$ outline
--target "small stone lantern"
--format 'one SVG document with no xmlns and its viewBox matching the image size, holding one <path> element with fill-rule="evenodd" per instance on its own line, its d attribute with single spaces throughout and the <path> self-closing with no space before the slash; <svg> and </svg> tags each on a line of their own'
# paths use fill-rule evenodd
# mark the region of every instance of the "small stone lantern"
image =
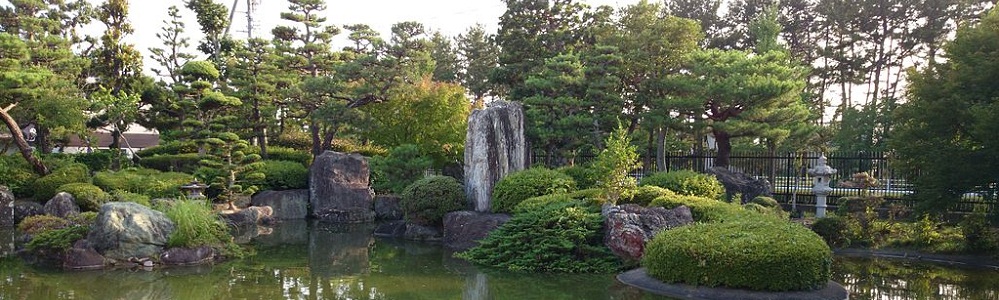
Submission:
<svg viewBox="0 0 999 300">
<path fill-rule="evenodd" d="M 827 206 L 826 197 L 833 190 L 830 186 L 830 176 L 836 174 L 837 170 L 827 165 L 827 159 L 824 154 L 819 157 L 818 162 L 814 167 L 808 170 L 808 174 L 813 177 L 813 186 L 812 190 L 816 196 L 816 217 L 821 218 L 825 216 Z"/>
<path fill-rule="evenodd" d="M 190 184 L 184 185 L 180 187 L 181 191 L 185 193 L 188 199 L 201 199 L 207 197 L 203 194 L 208 187 L 208 185 L 203 184 L 199 183 L 197 179 L 194 179 Z"/>
</svg>

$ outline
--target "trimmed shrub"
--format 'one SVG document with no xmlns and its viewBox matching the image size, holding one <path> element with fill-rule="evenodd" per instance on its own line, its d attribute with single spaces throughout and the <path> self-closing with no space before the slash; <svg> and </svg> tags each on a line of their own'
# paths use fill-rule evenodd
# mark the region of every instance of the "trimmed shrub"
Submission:
<svg viewBox="0 0 999 300">
<path fill-rule="evenodd" d="M 747 203 L 743 205 L 744 209 L 783 219 L 787 219 L 790 214 L 784 211 L 781 205 L 774 199 L 770 197 L 758 196 Z"/>
<path fill-rule="evenodd" d="M 298 163 L 307 168 L 310 166 L 313 158 L 310 152 L 298 150 L 292 148 L 278 147 L 268 147 L 268 156 L 267 160 L 280 161 L 290 161 Z M 251 151 L 246 154 L 259 153 L 259 148 L 254 147 L 251 149 L 256 149 L 255 152 Z"/>
<path fill-rule="evenodd" d="M 284 133 L 272 138 L 268 142 L 268 149 L 274 146 L 289 148 L 304 151 L 308 154 L 311 149 L 312 141 L 308 133 L 295 130 L 286 130 Z"/>
<path fill-rule="evenodd" d="M 529 198 L 551 194 L 560 193 L 567 193 L 575 190 L 575 183 L 572 178 L 557 171 L 543 168 L 532 168 L 525 170 L 519 171 L 508 175 L 497 182 L 494 188 L 492 196 L 492 211 L 498 213 L 511 213 L 516 205 Z"/>
<path fill-rule="evenodd" d="M 773 208 L 781 208 L 781 206 L 777 200 L 771 197 L 762 196 L 758 196 L 749 201 L 750 203 L 754 203 L 760 205 L 764 207 Z"/>
<path fill-rule="evenodd" d="M 73 195 L 76 204 L 80 207 L 81 211 L 97 211 L 101 205 L 109 201 L 111 197 L 110 195 L 91 183 L 70 183 L 60 186 L 57 190 L 57 192 L 65 192 Z"/>
<path fill-rule="evenodd" d="M 641 181 L 640 185 L 644 186 L 649 185 L 661 187 L 672 191 L 680 195 L 704 197 L 706 198 L 717 199 L 724 193 L 724 187 L 714 176 L 687 170 L 677 170 L 679 171 L 661 172 L 655 173 L 644 177 Z"/>
<path fill-rule="evenodd" d="M 167 247 L 185 247 L 192 248 L 202 246 L 222 247 L 231 240 L 226 227 L 222 221 L 204 202 L 189 200 L 178 200 L 163 209 L 163 213 L 175 224 L 175 229 L 168 238 Z"/>
<path fill-rule="evenodd" d="M 506 223 L 502 225 L 480 241 L 479 246 L 456 255 L 479 264 L 526 272 L 602 273 L 617 271 L 622 264 L 603 243 L 603 219 L 598 210 L 584 206 L 576 202 L 552 203 L 539 209 L 515 215 Z"/>
<path fill-rule="evenodd" d="M 86 237 L 90 230 L 90 226 L 71 226 L 69 227 L 42 232 L 35 236 L 26 246 L 29 251 L 52 250 L 60 252 L 64 251 L 70 248 L 74 242 L 83 238 Z"/>
<path fill-rule="evenodd" d="M 90 153 L 82 153 L 74 154 L 74 158 L 75 162 L 83 164 L 87 166 L 90 171 L 103 171 L 108 169 L 111 165 L 111 163 L 116 154 L 109 150 L 98 150 Z M 125 159 L 121 160 L 125 162 Z"/>
<path fill-rule="evenodd" d="M 147 207 L 151 207 L 151 198 L 146 195 L 119 190 L 116 190 L 111 193 L 111 197 L 113 201 L 122 202 L 131 202 L 139 204 Z"/>
<path fill-rule="evenodd" d="M 573 178 L 576 183 L 576 187 L 579 189 L 588 189 L 596 187 L 597 179 L 599 175 L 597 171 L 588 167 L 576 165 L 577 166 L 569 166 L 560 168 L 556 170 Z"/>
<path fill-rule="evenodd" d="M 441 225 L 445 214 L 454 211 L 466 209 L 467 203 L 463 185 L 457 179 L 447 176 L 430 176 L 415 182 L 404 190 L 401 196 L 400 203 L 406 220 L 415 223 L 426 225 Z"/>
<path fill-rule="evenodd" d="M 389 155 L 390 151 L 382 147 L 370 143 L 366 144 L 362 144 L 350 139 L 334 139 L 329 150 L 345 153 L 357 153 L 367 157 L 384 156 Z"/>
<path fill-rule="evenodd" d="M 700 222 L 723 222 L 743 219 L 755 214 L 749 213 L 737 204 L 728 203 L 714 199 L 694 196 L 673 195 L 659 197 L 653 200 L 649 206 L 661 206 L 665 208 L 670 209 L 681 206 L 687 206 L 690 210 L 695 221 Z"/>
<path fill-rule="evenodd" d="M 582 201 L 587 202 L 599 201 L 598 197 L 599 198 L 602 193 L 601 189 L 593 188 L 588 188 L 590 189 L 585 189 L 573 191 L 568 193 L 568 196 L 573 199 Z"/>
<path fill-rule="evenodd" d="M 38 201 L 43 202 L 48 200 L 55 196 L 58 188 L 66 184 L 73 183 L 85 183 L 91 180 L 86 166 L 82 164 L 74 163 L 55 170 L 49 174 L 36 180 L 33 185 L 35 190 L 34 199 Z"/>
<path fill-rule="evenodd" d="M 846 219 L 842 217 L 833 215 L 818 219 L 813 223 L 811 229 L 822 238 L 830 245 L 838 247 L 844 247 L 850 245 L 850 240 L 848 237 L 849 226 Z"/>
<path fill-rule="evenodd" d="M 618 204 L 635 204 L 643 206 L 649 206 L 654 199 L 664 196 L 677 196 L 675 193 L 667 189 L 656 186 L 649 185 L 647 186 L 642 186 L 638 187 L 634 195 L 628 199 L 621 199 Z"/>
<path fill-rule="evenodd" d="M 549 205 L 557 203 L 566 203 L 579 202 L 580 200 L 575 199 L 568 194 L 561 193 L 559 194 L 553 194 L 529 198 L 523 201 L 516 206 L 513 211 L 514 214 L 519 214 L 539 210 Z"/>
<path fill-rule="evenodd" d="M 34 194 L 33 185 L 34 181 L 40 177 L 33 171 L 31 167 L 21 156 L 9 155 L 0 155 L 0 183 L 7 186 L 15 196 L 19 198 L 26 197 L 30 197 Z"/>
<path fill-rule="evenodd" d="M 649 275 L 664 282 L 770 291 L 788 291 L 811 290 L 825 286 L 830 278 L 832 258 L 832 251 L 819 236 L 802 226 L 790 222 L 756 219 L 736 222 L 694 224 L 661 232 L 647 244 L 642 262 Z"/>
<path fill-rule="evenodd" d="M 67 216 L 67 220 L 71 222 L 74 225 L 85 226 L 89 227 L 89 226 L 93 225 L 98 213 L 91 211 L 83 212 L 78 214 L 74 214 Z"/>
<path fill-rule="evenodd" d="M 185 153 L 183 154 L 163 154 L 145 157 L 143 157 L 137 162 L 140 166 L 165 172 L 177 172 L 192 173 L 200 166 L 199 161 L 204 158 L 195 153 Z"/>
<path fill-rule="evenodd" d="M 172 141 L 138 151 L 136 154 L 143 159 L 149 157 L 157 155 L 172 155 L 188 153 L 198 153 L 198 144 L 194 141 Z"/>
<path fill-rule="evenodd" d="M 424 177 L 424 172 L 431 167 L 433 163 L 432 159 L 421 154 L 419 148 L 415 145 L 407 144 L 393 148 L 388 156 L 382 157 L 372 157 L 370 160 L 371 171 L 374 179 L 372 185 L 376 192 L 400 194 L 409 186 L 418 180 Z"/>
<path fill-rule="evenodd" d="M 68 220 L 49 215 L 37 215 L 24 218 L 18 225 L 18 230 L 22 233 L 29 235 L 35 235 L 43 232 L 65 228 L 70 226 L 73 224 Z"/>
<path fill-rule="evenodd" d="M 185 173 L 171 172 L 162 172 L 152 169 L 127 169 L 116 172 L 98 172 L 94 177 L 93 181 L 95 185 L 106 191 L 110 191 L 121 190 L 126 192 L 142 194 L 153 198 L 174 197 L 182 194 L 178 187 L 189 183 L 193 180 L 193 176 Z"/>
<path fill-rule="evenodd" d="M 264 160 L 260 171 L 265 175 L 263 180 L 257 184 L 260 190 L 278 190 L 301 189 L 308 187 L 308 169 L 300 163 L 292 161 L 270 160 Z"/>
</svg>

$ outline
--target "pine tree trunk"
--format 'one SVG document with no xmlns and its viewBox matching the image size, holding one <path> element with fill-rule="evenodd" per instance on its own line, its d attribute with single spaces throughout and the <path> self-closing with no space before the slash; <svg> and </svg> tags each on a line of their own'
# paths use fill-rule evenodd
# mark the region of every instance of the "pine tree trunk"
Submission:
<svg viewBox="0 0 999 300">
<path fill-rule="evenodd" d="M 731 152 L 731 139 L 730 135 L 726 132 L 716 131 L 718 130 L 713 130 L 713 134 L 715 138 L 717 149 L 717 155 L 715 159 L 715 167 L 721 167 L 728 168 Z"/>
<path fill-rule="evenodd" d="M 11 134 L 13 140 L 19 149 L 21 154 L 32 167 L 35 173 L 41 176 L 49 175 L 49 171 L 45 165 L 36 157 L 34 155 L 31 148 L 25 140 L 20 128 L 16 122 L 8 113 L 9 107 L 6 109 L 0 109 L 0 115 Z"/>
</svg>

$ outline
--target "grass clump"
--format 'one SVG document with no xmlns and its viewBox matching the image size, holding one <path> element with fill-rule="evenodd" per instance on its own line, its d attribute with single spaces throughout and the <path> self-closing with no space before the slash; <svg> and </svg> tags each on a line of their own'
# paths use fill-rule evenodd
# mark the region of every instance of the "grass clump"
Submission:
<svg viewBox="0 0 999 300">
<path fill-rule="evenodd" d="M 189 200 L 178 200 L 171 205 L 160 208 L 168 218 L 174 222 L 175 228 L 168 239 L 167 246 L 172 247 L 186 247 L 191 248 L 201 246 L 210 246 L 214 248 L 219 248 L 232 241 L 223 222 L 204 202 Z"/>
</svg>

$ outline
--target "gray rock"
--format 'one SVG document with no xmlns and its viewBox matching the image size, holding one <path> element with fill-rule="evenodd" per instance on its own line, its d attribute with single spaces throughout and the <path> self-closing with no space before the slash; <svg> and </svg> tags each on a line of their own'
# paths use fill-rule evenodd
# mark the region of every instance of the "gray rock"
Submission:
<svg viewBox="0 0 999 300">
<path fill-rule="evenodd" d="M 163 252 L 160 256 L 160 262 L 166 265 L 180 265 L 184 266 L 193 265 L 198 265 L 212 262 L 216 252 L 210 247 L 204 246 L 194 248 L 182 248 L 178 247 L 170 248 Z"/>
<path fill-rule="evenodd" d="M 374 211 L 377 220 L 401 220 L 403 217 L 403 212 L 400 203 L 401 198 L 399 196 L 391 195 L 379 195 L 374 198 Z"/>
<path fill-rule="evenodd" d="M 486 237 L 489 233 L 508 221 L 512 216 L 505 214 L 492 214 L 469 211 L 455 211 L 445 215 L 443 223 L 443 242 L 446 247 L 452 250 L 461 251 L 469 249 L 478 245 L 478 241 Z"/>
<path fill-rule="evenodd" d="M 252 206 L 247 208 L 232 212 L 221 213 L 220 216 L 228 225 L 239 227 L 254 226 L 260 224 L 270 224 L 274 222 L 272 217 L 273 211 L 271 207 L 265 206 L 260 207 Z"/>
<path fill-rule="evenodd" d="M 44 208 L 42 204 L 32 201 L 19 200 L 15 200 L 13 204 L 14 204 L 14 221 L 15 225 L 20 223 L 24 219 L 28 217 L 37 215 L 41 215 L 45 214 Z"/>
<path fill-rule="evenodd" d="M 732 203 L 732 196 L 741 192 L 741 204 L 745 204 L 758 196 L 772 197 L 771 185 L 767 180 L 762 178 L 758 179 L 752 177 L 744 173 L 727 169 L 723 167 L 714 167 L 707 170 L 707 173 L 715 176 L 722 184 L 725 188 L 727 201 Z"/>
<path fill-rule="evenodd" d="M 168 237 L 174 229 L 174 223 L 162 213 L 138 204 L 129 202 L 111 202 L 102 205 L 92 229 L 87 238 L 94 249 L 108 258 L 118 260 L 126 260 L 133 257 L 157 257 L 166 245 Z"/>
<path fill-rule="evenodd" d="M 469 117 L 464 154 L 464 184 L 467 197 L 471 203 L 474 210 L 480 212 L 490 212 L 490 204 L 491 194 L 495 183 L 508 174 L 525 169 L 528 163 L 526 141 L 524 137 L 524 114 L 522 106 L 518 103 L 501 101 L 491 103 L 487 109 L 473 111 Z"/>
<path fill-rule="evenodd" d="M 310 179 L 309 198 L 311 209 L 311 215 L 321 221 L 337 223 L 357 223 L 373 221 L 375 215 L 372 206 L 373 193 L 369 184 L 369 177 L 370 173 L 367 160 L 359 154 L 346 154 L 337 152 L 327 151 L 315 158 L 310 170 Z"/>
<path fill-rule="evenodd" d="M 14 210 L 14 206 L 15 198 L 9 188 L 3 185 L 0 185 L 0 228 L 11 227 L 15 226 Z"/>
<path fill-rule="evenodd" d="M 273 218 L 284 220 L 304 219 L 308 216 L 309 192 L 307 189 L 299 189 L 297 190 L 275 191 L 263 191 L 254 195 L 251 202 L 252 206 L 267 206 L 273 208 Z"/>
<path fill-rule="evenodd" d="M 404 239 L 416 241 L 423 241 L 434 242 L 441 241 L 443 236 L 442 232 L 439 228 L 417 224 L 407 223 L 406 225 L 406 229 L 403 235 Z"/>
<path fill-rule="evenodd" d="M 80 214 L 80 207 L 75 203 L 75 199 L 70 193 L 61 192 L 57 194 L 44 205 L 44 210 L 46 214 L 62 218 L 65 218 L 71 215 Z"/>
<path fill-rule="evenodd" d="M 689 208 L 682 206 L 672 209 L 657 207 L 646 208 L 635 204 L 627 204 L 625 205 L 608 207 L 606 215 L 604 242 L 615 254 L 626 260 L 636 261 L 640 259 L 644 253 L 644 245 L 657 234 L 662 231 L 693 223 L 693 219 Z"/>
<path fill-rule="evenodd" d="M 67 250 L 63 257 L 63 269 L 82 270 L 91 270 L 104 268 L 106 264 L 106 259 L 92 247 L 91 247 L 86 239 L 82 239 L 74 243 L 73 247 Z"/>
<path fill-rule="evenodd" d="M 395 221 L 379 224 L 377 228 L 374 231 L 374 235 L 380 237 L 384 237 L 401 238 L 404 236 L 406 229 L 406 222 L 402 220 Z"/>
</svg>

